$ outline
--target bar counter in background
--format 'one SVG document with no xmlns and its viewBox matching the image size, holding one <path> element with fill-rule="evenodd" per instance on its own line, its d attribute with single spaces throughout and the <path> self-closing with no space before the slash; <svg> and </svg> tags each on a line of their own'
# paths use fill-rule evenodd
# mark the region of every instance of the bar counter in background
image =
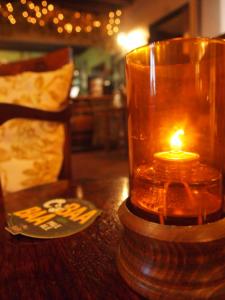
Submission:
<svg viewBox="0 0 225 300">
<path fill-rule="evenodd" d="M 71 119 L 72 139 L 72 146 L 73 152 L 99 149 L 103 149 L 107 150 L 127 147 L 127 137 L 126 114 L 126 110 L 125 99 L 118 93 L 113 95 L 93 96 L 88 95 L 86 96 L 80 96 L 72 100 L 72 115 Z"/>
</svg>

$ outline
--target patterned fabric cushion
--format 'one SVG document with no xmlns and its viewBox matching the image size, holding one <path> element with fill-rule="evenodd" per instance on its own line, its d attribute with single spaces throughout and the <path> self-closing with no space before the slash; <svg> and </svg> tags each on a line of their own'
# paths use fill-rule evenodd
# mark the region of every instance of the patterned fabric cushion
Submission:
<svg viewBox="0 0 225 300">
<path fill-rule="evenodd" d="M 63 125 L 57 123 L 32 120 L 18 119 L 14 119 L 6 122 L 0 127 L 0 169 L 3 192 L 11 192 L 37 185 L 56 181 L 60 171 L 63 159 L 64 131 Z M 38 73 L 30 72 L 26 72 L 13 76 L 8 76 L 0 77 L 0 102 L 17 104 L 34 108 L 51 111 L 58 111 L 65 107 L 70 86 L 73 70 L 73 64 L 68 64 L 57 70 Z"/>
</svg>

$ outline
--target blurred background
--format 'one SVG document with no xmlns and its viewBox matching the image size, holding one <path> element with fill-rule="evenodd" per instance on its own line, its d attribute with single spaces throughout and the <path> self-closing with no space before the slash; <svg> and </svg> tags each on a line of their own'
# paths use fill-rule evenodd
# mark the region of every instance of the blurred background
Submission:
<svg viewBox="0 0 225 300">
<path fill-rule="evenodd" d="M 41 56 L 48 52 L 64 47 L 71 47 L 73 51 L 73 58 L 75 67 L 70 95 L 70 100 L 73 112 L 71 119 L 74 178 L 91 178 L 109 176 L 127 176 L 128 172 L 127 159 L 126 91 L 124 60 L 126 53 L 137 47 L 156 41 L 177 37 L 203 36 L 212 37 L 224 35 L 225 29 L 225 0 L 113 0 L 54 0 L 40 1 L 20 0 L 16 1 L 0 1 L 0 64 Z"/>
</svg>

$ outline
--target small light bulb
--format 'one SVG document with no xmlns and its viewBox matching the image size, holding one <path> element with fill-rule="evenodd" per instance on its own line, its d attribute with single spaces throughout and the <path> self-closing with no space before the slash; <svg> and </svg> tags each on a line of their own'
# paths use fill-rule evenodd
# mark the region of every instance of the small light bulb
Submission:
<svg viewBox="0 0 225 300">
<path fill-rule="evenodd" d="M 22 16 L 25 18 L 29 17 L 28 16 L 28 12 L 27 11 L 23 11 Z"/>
<path fill-rule="evenodd" d="M 120 24 L 120 19 L 118 18 L 115 19 L 115 24 L 118 25 Z"/>
<path fill-rule="evenodd" d="M 45 24 L 44 20 L 40 20 L 39 23 L 39 24 L 42 28 Z"/>
<path fill-rule="evenodd" d="M 116 13 L 117 16 L 121 16 L 122 15 L 122 11 L 121 10 L 117 10 Z"/>
<path fill-rule="evenodd" d="M 42 14 L 39 12 L 37 12 L 36 15 L 37 18 L 41 18 Z"/>
<path fill-rule="evenodd" d="M 53 22 L 54 24 L 58 24 L 59 22 L 58 18 L 54 17 L 56 18 L 53 18 Z"/>
<path fill-rule="evenodd" d="M 58 14 L 58 19 L 62 21 L 64 19 L 64 15 L 61 13 Z"/>
<path fill-rule="evenodd" d="M 92 31 L 92 27 L 90 25 L 85 28 L 86 30 L 86 32 L 91 32 Z"/>
<path fill-rule="evenodd" d="M 42 14 L 46 15 L 48 12 L 46 8 L 43 8 L 42 10 Z"/>
<path fill-rule="evenodd" d="M 112 12 L 109 12 L 109 18 L 114 18 L 114 14 L 115 16 L 114 12 L 110 11 Z"/>
<path fill-rule="evenodd" d="M 81 27 L 80 26 L 76 26 L 75 29 L 75 31 L 79 33 L 80 31 L 81 33 Z"/>
<path fill-rule="evenodd" d="M 75 12 L 74 15 L 75 18 L 79 19 L 81 16 L 80 12 Z"/>
<path fill-rule="evenodd" d="M 58 33 L 62 33 L 63 32 L 63 28 L 61 26 L 57 28 Z"/>
<path fill-rule="evenodd" d="M 54 9 L 54 5 L 53 4 L 49 4 L 48 6 L 48 10 L 51 11 L 55 10 Z"/>
<path fill-rule="evenodd" d="M 97 20 L 96 19 L 93 23 L 93 26 L 98 28 L 99 27 L 101 26 L 101 22 Z"/>
<path fill-rule="evenodd" d="M 73 27 L 71 23 L 67 23 L 64 25 L 64 29 L 68 32 L 66 33 L 71 33 L 73 29 Z"/>
<path fill-rule="evenodd" d="M 34 9 L 35 6 L 33 2 L 30 2 L 29 5 L 29 7 L 31 10 Z"/>
</svg>

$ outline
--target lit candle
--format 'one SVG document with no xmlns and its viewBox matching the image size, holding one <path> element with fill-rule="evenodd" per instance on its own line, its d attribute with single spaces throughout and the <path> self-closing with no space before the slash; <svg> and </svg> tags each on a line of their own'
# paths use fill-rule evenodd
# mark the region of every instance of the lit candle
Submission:
<svg viewBox="0 0 225 300">
<path fill-rule="evenodd" d="M 185 134 L 183 129 L 178 129 L 171 138 L 170 142 L 171 150 L 169 151 L 162 152 L 158 152 L 154 154 L 154 158 L 161 161 L 168 162 L 174 162 L 183 163 L 197 161 L 199 160 L 199 154 L 192 152 L 190 152 L 182 151 L 182 142 L 180 136 Z"/>
<path fill-rule="evenodd" d="M 218 191 L 221 183 L 221 174 L 216 170 L 207 165 L 200 164 L 200 154 L 193 152 L 182 151 L 182 137 L 184 134 L 184 129 L 178 129 L 172 136 L 170 140 L 170 150 L 162 152 L 155 152 L 154 159 L 151 165 L 142 165 L 138 167 L 135 179 L 135 188 L 131 194 L 132 204 L 145 212 L 148 212 L 150 216 L 157 215 L 161 224 L 163 224 L 168 220 L 176 224 L 177 220 L 184 220 L 188 222 L 201 224 L 207 221 L 207 218 L 217 218 L 220 212 L 221 200 L 219 193 L 215 195 L 209 191 L 217 185 Z"/>
<path fill-rule="evenodd" d="M 198 223 L 201 224 L 202 222 L 202 211 L 201 202 L 193 194 L 191 189 L 189 185 L 189 181 L 192 175 L 193 168 L 195 168 L 195 171 L 199 169 L 197 168 L 199 160 L 199 154 L 192 152 L 187 152 L 182 150 L 182 143 L 181 136 L 185 134 L 183 129 L 178 129 L 173 135 L 170 140 L 170 144 L 171 150 L 163 152 L 158 152 L 154 154 L 155 162 L 155 169 L 159 177 L 164 180 L 164 193 L 161 199 L 163 208 L 159 214 L 160 223 L 164 223 L 164 219 L 167 215 L 180 216 L 184 216 L 189 214 L 198 216 Z M 174 198 L 179 199 L 178 204 L 174 202 Z M 174 186 L 174 183 L 179 184 Z"/>
</svg>

